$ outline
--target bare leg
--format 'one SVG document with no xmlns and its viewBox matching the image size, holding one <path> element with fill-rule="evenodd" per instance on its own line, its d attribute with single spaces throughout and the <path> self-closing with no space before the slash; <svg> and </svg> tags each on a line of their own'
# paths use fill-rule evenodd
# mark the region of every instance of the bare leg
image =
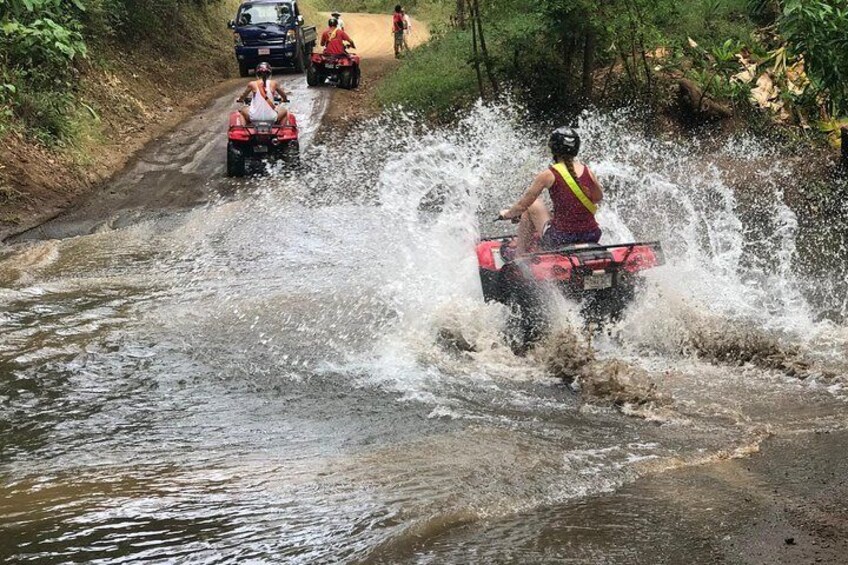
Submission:
<svg viewBox="0 0 848 565">
<path fill-rule="evenodd" d="M 285 124 L 287 122 L 288 112 L 286 108 L 282 106 L 278 106 L 276 110 L 277 116 L 277 122 L 281 124 Z"/>
<path fill-rule="evenodd" d="M 535 234 L 541 235 L 543 227 L 550 221 L 550 214 L 541 198 L 537 198 L 526 211 L 522 214 L 517 231 L 517 254 L 521 255 L 527 253 L 529 245 L 532 241 Z"/>
<path fill-rule="evenodd" d="M 241 108 L 239 110 L 243 118 L 245 126 L 246 125 L 250 123 L 249 112 L 249 107 L 245 106 Z"/>
</svg>

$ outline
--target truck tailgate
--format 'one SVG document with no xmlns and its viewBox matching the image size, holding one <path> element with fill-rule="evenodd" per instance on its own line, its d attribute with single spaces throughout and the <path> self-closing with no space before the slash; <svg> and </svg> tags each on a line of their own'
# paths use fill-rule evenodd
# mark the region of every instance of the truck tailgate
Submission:
<svg viewBox="0 0 848 565">
<path fill-rule="evenodd" d="M 304 44 L 317 43 L 317 35 L 316 26 L 302 26 L 303 40 Z"/>
</svg>

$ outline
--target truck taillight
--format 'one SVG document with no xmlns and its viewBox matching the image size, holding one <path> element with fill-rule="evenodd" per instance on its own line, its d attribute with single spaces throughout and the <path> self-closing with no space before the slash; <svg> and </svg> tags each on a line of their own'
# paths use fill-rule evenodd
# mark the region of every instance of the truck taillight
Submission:
<svg viewBox="0 0 848 565">
<path fill-rule="evenodd" d="M 234 42 L 236 46 L 243 46 L 243 42 L 241 37 L 239 33 L 234 33 Z"/>
</svg>

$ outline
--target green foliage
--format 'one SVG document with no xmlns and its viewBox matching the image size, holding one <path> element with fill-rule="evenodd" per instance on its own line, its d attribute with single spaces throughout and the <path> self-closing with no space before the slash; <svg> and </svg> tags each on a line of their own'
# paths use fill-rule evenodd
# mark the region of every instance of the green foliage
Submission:
<svg viewBox="0 0 848 565">
<path fill-rule="evenodd" d="M 804 56 L 809 77 L 816 87 L 829 93 L 835 113 L 848 114 L 848 0 L 786 0 L 780 23 L 780 30 L 795 52 Z"/>
<path fill-rule="evenodd" d="M 193 19 L 205 5 L 223 4 L 232 0 L 0 0 L 0 119 L 0 133 L 16 120 L 31 135 L 45 144 L 61 144 L 76 134 L 74 123 L 78 77 L 82 63 L 87 57 L 90 44 L 100 48 L 109 44 L 122 43 L 128 46 L 172 51 L 182 42 L 174 41 L 174 35 L 190 29 L 194 32 L 211 26 L 193 25 Z"/>
<path fill-rule="evenodd" d="M 64 72 L 75 58 L 86 56 L 86 46 L 80 33 L 60 24 L 49 18 L 40 18 L 29 24 L 23 24 L 17 21 L 9 21 L 0 26 L 6 48 L 10 56 L 19 65 L 32 68 L 38 67 L 40 73 Z"/>
<path fill-rule="evenodd" d="M 399 105 L 434 114 L 448 111 L 465 101 L 472 100 L 476 94 L 476 85 L 472 68 L 466 63 L 470 55 L 470 31 L 452 31 L 431 41 L 426 47 L 411 52 L 401 68 L 383 81 L 377 94 L 378 101 L 385 106 Z"/>
</svg>

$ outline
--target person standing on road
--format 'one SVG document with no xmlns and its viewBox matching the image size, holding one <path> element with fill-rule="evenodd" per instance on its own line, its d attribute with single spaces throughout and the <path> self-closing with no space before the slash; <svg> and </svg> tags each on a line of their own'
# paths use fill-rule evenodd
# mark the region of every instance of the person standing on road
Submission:
<svg viewBox="0 0 848 565">
<path fill-rule="evenodd" d="M 394 37 L 394 50 L 395 58 L 400 58 L 400 54 L 404 43 L 404 32 L 405 28 L 404 13 L 401 5 L 396 5 L 394 11 L 392 22 L 392 33 Z"/>
<path fill-rule="evenodd" d="M 412 24 L 411 19 L 408 14 L 404 10 L 403 15 L 404 23 L 404 27 L 403 46 L 404 50 L 409 51 L 409 47 L 408 40 L 410 36 L 412 28 Z"/>
<path fill-rule="evenodd" d="M 244 106 L 240 110 L 246 124 L 258 121 L 267 122 L 278 122 L 283 123 L 287 118 L 288 112 L 284 104 L 289 102 L 286 92 L 277 81 L 270 80 L 271 72 L 271 66 L 266 62 L 262 62 L 256 68 L 255 73 L 258 80 L 251 81 L 241 95 L 237 98 L 236 102 L 247 102 L 248 96 L 252 95 L 248 106 Z M 275 104 L 275 94 L 279 95 L 282 102 L 279 106 Z"/>
<path fill-rule="evenodd" d="M 338 29 L 343 30 L 345 29 L 345 25 L 340 13 L 336 12 L 331 13 L 331 17 L 336 19 L 337 21 L 337 25 Z"/>
<path fill-rule="evenodd" d="M 347 48 L 346 44 L 355 49 L 355 45 L 353 41 L 344 30 L 339 29 L 338 22 L 335 18 L 331 18 L 328 22 L 328 28 L 323 32 L 320 44 L 324 49 L 324 54 L 331 55 L 343 55 L 347 53 Z"/>
</svg>

